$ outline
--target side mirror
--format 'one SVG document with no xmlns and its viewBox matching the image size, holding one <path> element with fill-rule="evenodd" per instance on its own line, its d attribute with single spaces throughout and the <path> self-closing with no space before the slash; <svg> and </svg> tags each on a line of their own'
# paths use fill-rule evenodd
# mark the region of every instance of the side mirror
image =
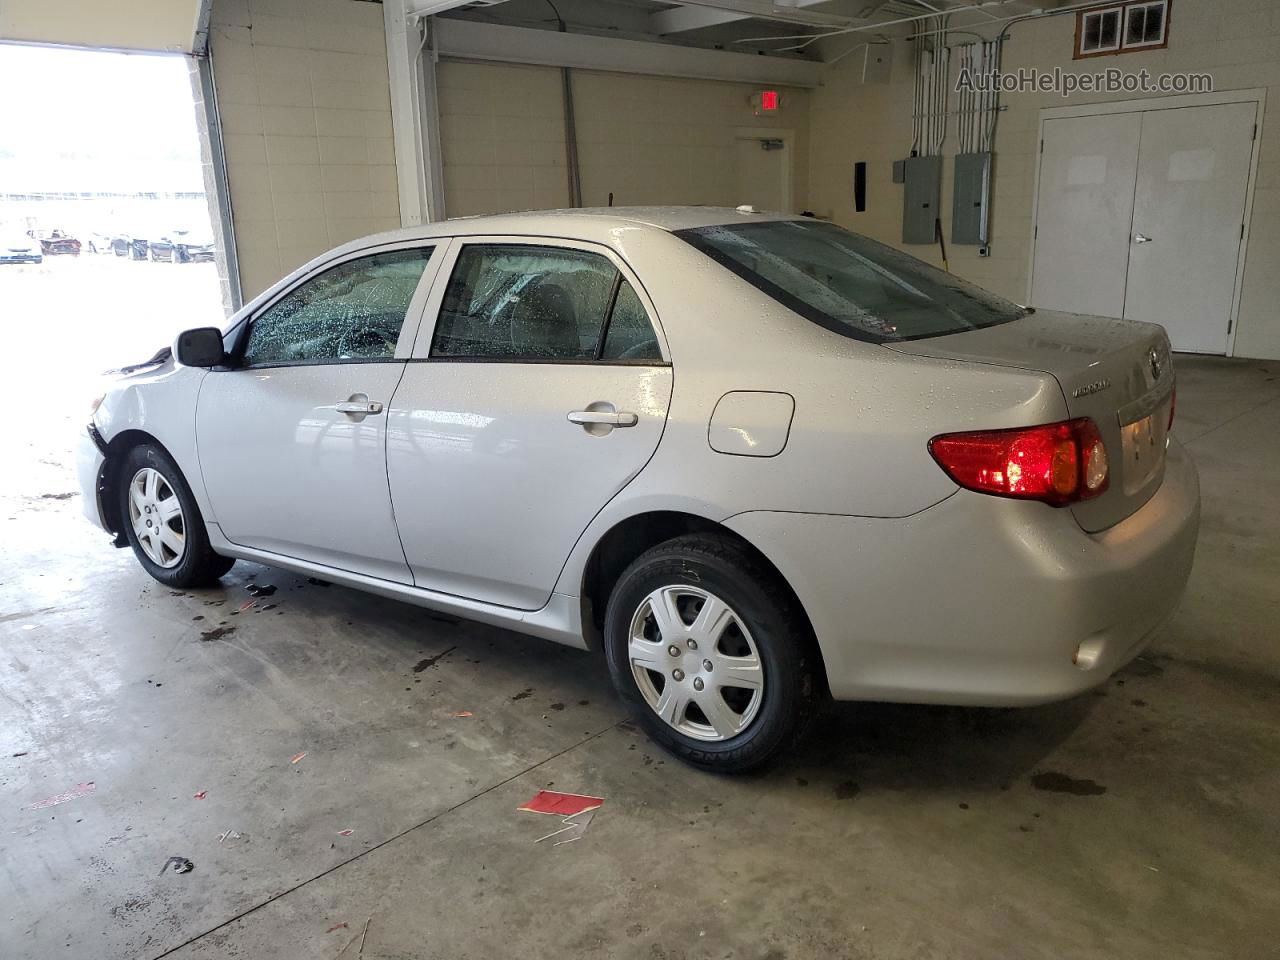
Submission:
<svg viewBox="0 0 1280 960">
<path fill-rule="evenodd" d="M 225 359 L 222 332 L 213 326 L 188 330 L 179 334 L 175 342 L 174 353 L 179 363 L 186 366 L 207 368 L 222 364 Z"/>
</svg>

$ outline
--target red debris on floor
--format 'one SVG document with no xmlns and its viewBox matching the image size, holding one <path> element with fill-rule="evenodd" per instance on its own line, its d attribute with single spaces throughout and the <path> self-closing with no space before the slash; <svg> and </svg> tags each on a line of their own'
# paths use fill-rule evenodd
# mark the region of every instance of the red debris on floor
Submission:
<svg viewBox="0 0 1280 960">
<path fill-rule="evenodd" d="M 603 806 L 604 798 L 542 790 L 530 800 L 520 806 L 517 810 L 568 817 Z"/>
</svg>

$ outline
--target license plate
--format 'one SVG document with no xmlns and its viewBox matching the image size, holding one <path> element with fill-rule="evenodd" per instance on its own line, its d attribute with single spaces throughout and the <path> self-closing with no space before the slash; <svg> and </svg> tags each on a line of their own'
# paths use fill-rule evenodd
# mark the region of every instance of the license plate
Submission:
<svg viewBox="0 0 1280 960">
<path fill-rule="evenodd" d="M 1123 466 L 1123 485 L 1126 494 L 1133 494 L 1145 487 L 1162 467 L 1165 459 L 1168 412 L 1166 404 L 1153 413 L 1121 427 Z"/>
</svg>

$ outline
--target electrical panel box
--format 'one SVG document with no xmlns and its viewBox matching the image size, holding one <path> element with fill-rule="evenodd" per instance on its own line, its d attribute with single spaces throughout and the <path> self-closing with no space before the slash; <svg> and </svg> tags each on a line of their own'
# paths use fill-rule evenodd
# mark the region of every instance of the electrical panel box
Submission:
<svg viewBox="0 0 1280 960">
<path fill-rule="evenodd" d="M 988 241 L 989 206 L 992 162 L 992 153 L 956 154 L 954 161 L 954 179 L 952 225 L 952 243 L 958 245 L 985 245 Z"/>
<path fill-rule="evenodd" d="M 940 217 L 940 202 L 942 162 L 942 156 L 910 157 L 905 162 L 905 174 L 903 231 L 902 242 L 908 244 L 932 244 L 936 238 L 936 224 Z"/>
</svg>

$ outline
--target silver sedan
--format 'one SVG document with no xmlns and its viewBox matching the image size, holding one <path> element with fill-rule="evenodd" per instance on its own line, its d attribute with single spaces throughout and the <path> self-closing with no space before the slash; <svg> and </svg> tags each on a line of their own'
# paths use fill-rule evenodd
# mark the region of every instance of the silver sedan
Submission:
<svg viewBox="0 0 1280 960">
<path fill-rule="evenodd" d="M 1173 435 L 1174 378 L 1167 336 L 1156 325 L 1030 311 L 905 255 L 823 221 L 724 208 L 566 210 L 452 221 L 366 238 L 319 257 L 255 298 L 224 327 L 186 331 L 173 348 L 128 371 L 100 402 L 83 440 L 80 468 L 88 513 L 158 581 L 181 588 L 214 581 L 241 557 L 605 654 L 618 691 L 653 738 L 690 763 L 725 772 L 758 766 L 788 748 L 824 697 L 1011 706 L 1066 698 L 1100 683 L 1149 643 L 1176 607 L 1190 571 L 1198 524 L 1198 477 Z"/>
</svg>

